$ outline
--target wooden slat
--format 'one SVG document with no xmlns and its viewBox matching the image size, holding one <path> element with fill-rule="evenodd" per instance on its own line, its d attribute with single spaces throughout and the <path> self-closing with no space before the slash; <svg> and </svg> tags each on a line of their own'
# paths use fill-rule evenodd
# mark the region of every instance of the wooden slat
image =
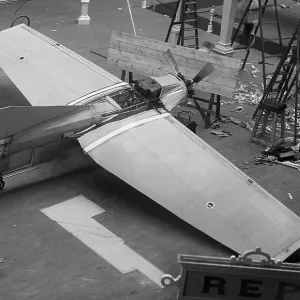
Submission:
<svg viewBox="0 0 300 300">
<path fill-rule="evenodd" d="M 132 44 L 125 42 L 117 40 L 111 40 L 110 45 L 110 49 L 114 49 L 120 51 L 126 52 L 138 55 L 142 57 L 151 58 L 158 60 L 162 62 L 167 62 L 163 55 L 164 51 L 145 47 L 143 46 Z M 175 59 L 180 68 L 185 67 L 189 69 L 196 69 L 198 73 L 198 71 L 203 68 L 207 61 L 195 59 L 180 55 L 178 55 L 172 52 Z M 236 79 L 239 73 L 239 69 L 235 69 L 224 66 L 217 64 L 213 64 L 215 71 L 212 73 L 215 75 L 217 74 L 223 76 Z"/>
<path fill-rule="evenodd" d="M 166 50 L 171 49 L 173 55 L 183 75 L 191 79 L 203 68 L 206 63 L 212 63 L 215 71 L 194 87 L 205 92 L 216 94 L 227 97 L 232 97 L 237 84 L 237 78 L 240 70 L 241 60 L 231 58 L 213 53 L 192 49 L 138 36 L 135 36 L 131 34 L 113 31 L 110 42 L 110 46 L 108 56 L 108 63 L 128 71 L 151 77 L 160 76 L 173 72 L 171 67 L 163 55 Z"/>
<path fill-rule="evenodd" d="M 171 49 L 173 54 L 177 55 L 181 55 L 186 57 L 204 61 L 224 66 L 235 69 L 240 69 L 241 65 L 241 60 L 235 59 L 229 57 L 223 56 L 209 52 L 208 53 L 200 50 L 190 49 L 190 48 L 174 45 L 156 40 L 151 39 L 138 36 L 134 36 L 134 35 L 117 31 L 113 31 L 112 35 L 111 40 L 117 40 L 137 45 L 143 46 L 148 48 L 157 50 L 164 51 Z"/>
<path fill-rule="evenodd" d="M 135 64 L 131 62 L 125 62 L 122 60 L 112 58 L 108 57 L 107 62 L 117 67 L 131 72 L 141 74 L 139 75 L 151 76 L 155 77 L 156 76 L 160 76 L 168 74 L 168 71 L 153 69 L 153 68 L 141 65 Z M 232 98 L 234 89 L 227 86 L 222 86 L 218 84 L 204 81 L 202 81 L 196 85 L 195 88 L 205 92 L 212 93 L 226 97 Z"/>
<path fill-rule="evenodd" d="M 113 49 L 109 49 L 109 57 L 125 62 L 132 63 L 148 67 L 159 70 L 163 70 L 169 73 L 174 73 L 169 63 L 165 60 L 161 60 L 150 58 L 145 59 L 145 56 L 143 56 L 123 51 Z M 228 77 L 222 76 L 214 72 L 202 80 L 208 82 L 209 82 L 233 88 L 235 88 L 236 84 L 236 79 Z M 180 69 L 184 75 L 191 79 L 196 75 L 201 68 L 198 69 L 187 66 L 180 66 Z M 204 61 L 202 68 L 205 64 Z"/>
</svg>

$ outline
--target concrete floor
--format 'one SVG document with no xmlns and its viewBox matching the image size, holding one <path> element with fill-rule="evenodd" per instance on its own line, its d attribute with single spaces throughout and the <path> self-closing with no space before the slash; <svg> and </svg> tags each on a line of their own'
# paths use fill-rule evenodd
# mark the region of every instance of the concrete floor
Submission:
<svg viewBox="0 0 300 300">
<path fill-rule="evenodd" d="M 81 194 L 105 209 L 105 213 L 95 217 L 94 219 L 125 240 L 126 244 L 163 271 L 177 276 L 180 270 L 175 257 L 179 253 L 220 256 L 230 256 L 232 252 L 174 216 L 151 200 L 96 165 L 95 167 L 2 194 L 0 198 L 0 258 L 4 259 L 0 266 L 0 300 L 64 299 L 68 300 L 85 299 L 176 299 L 176 288 L 160 289 L 139 272 L 132 272 L 124 276 L 61 227 L 42 214 L 40 210 Z M 132 32 L 126 1 L 121 0 L 101 1 L 91 1 L 90 5 L 91 25 L 84 27 L 75 24 L 80 10 L 79 1 L 64 0 L 59 2 L 52 0 L 27 2 L 18 13 L 28 15 L 31 19 L 33 27 L 87 58 L 118 76 L 121 71 L 111 66 L 107 66 L 105 59 L 90 53 L 91 48 L 106 55 L 110 34 L 113 29 Z M 211 135 L 209 130 L 204 130 L 202 121 L 196 116 L 198 123 L 197 134 L 297 214 L 300 215 L 300 188 L 298 171 L 282 166 L 254 166 L 251 162 L 248 168 L 243 162 L 250 162 L 263 148 L 249 143 L 250 132 L 243 128 L 228 124 L 222 126 L 234 132 L 231 138 L 220 139 Z M 136 4 L 133 8 L 135 21 L 140 35 L 163 40 L 170 21 L 168 17 L 141 9 Z M 26 105 L 25 100 L 5 75 L 1 73 L 0 96 L 2 106 L 13 105 Z M 13 15 L 20 4 L 1 5 L 0 16 L 0 29 L 9 27 Z M 254 108 L 244 104 L 245 111 L 239 114 L 229 111 L 238 104 L 222 105 L 222 114 L 235 117 L 243 121 L 252 115 Z M 290 200 L 287 193 L 291 193 L 294 199 Z"/>
</svg>

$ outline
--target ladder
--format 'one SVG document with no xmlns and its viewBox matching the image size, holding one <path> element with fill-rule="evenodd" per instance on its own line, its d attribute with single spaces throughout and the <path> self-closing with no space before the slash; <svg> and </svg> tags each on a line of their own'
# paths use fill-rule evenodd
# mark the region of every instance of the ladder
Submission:
<svg viewBox="0 0 300 300">
<path fill-rule="evenodd" d="M 266 59 L 274 57 L 281 57 L 284 51 L 280 26 L 278 12 L 277 0 L 271 0 L 273 1 L 265 0 L 263 4 L 261 0 L 250 0 L 243 14 L 239 23 L 236 31 L 235 31 L 231 41 L 231 45 L 235 42 L 242 26 L 244 26 L 244 33 L 246 33 L 245 31 L 248 21 L 249 13 L 254 12 L 258 12 L 258 21 L 256 25 L 247 29 L 251 32 L 247 32 L 253 38 L 248 41 L 249 45 L 242 47 L 238 47 L 234 50 L 239 50 L 243 49 L 247 50 L 246 53 L 244 60 L 243 58 L 242 70 L 244 69 L 252 47 L 254 44 L 256 35 L 259 29 L 260 30 L 261 46 L 261 56 L 262 60 L 257 63 L 262 64 L 263 82 L 264 90 L 267 85 L 267 76 L 270 75 L 266 73 L 266 64 L 271 64 L 266 61 Z M 266 55 L 265 50 L 265 43 L 269 41 L 273 41 L 279 43 L 279 53 L 274 54 L 270 55 Z M 265 25 L 270 25 L 274 26 L 276 23 L 277 34 L 277 38 L 266 38 L 264 34 Z M 264 21 L 264 15 L 267 7 L 274 7 L 275 15 L 275 20 L 271 21 Z M 257 3 L 259 7 L 255 7 L 255 3 Z M 268 2 L 274 2 L 271 4 Z M 290 38 L 284 38 L 289 40 Z"/>
<path fill-rule="evenodd" d="M 273 75 L 253 116 L 253 118 L 257 117 L 251 136 L 250 141 L 262 143 L 259 138 L 265 134 L 267 123 L 270 116 L 273 115 L 273 126 L 271 134 L 271 145 L 274 145 L 277 126 L 277 116 L 280 115 L 281 121 L 281 139 L 285 138 L 284 137 L 285 124 L 284 119 L 285 115 L 283 113 L 286 107 L 286 103 L 289 95 L 293 87 L 296 87 L 295 116 L 294 141 L 296 144 L 297 134 L 297 121 L 298 99 L 298 91 L 299 87 L 298 80 L 300 63 L 299 62 L 299 47 L 300 25 L 300 20 L 281 59 Z M 261 124 L 261 132 L 258 134 L 258 129 Z"/>
<path fill-rule="evenodd" d="M 178 0 L 175 11 L 170 24 L 165 41 L 165 43 L 169 41 L 170 34 L 172 29 L 174 25 L 180 25 L 179 35 L 176 44 L 190 48 L 199 49 L 198 25 L 197 10 L 197 4 L 195 0 Z M 180 12 L 179 21 L 175 19 Z"/>
</svg>

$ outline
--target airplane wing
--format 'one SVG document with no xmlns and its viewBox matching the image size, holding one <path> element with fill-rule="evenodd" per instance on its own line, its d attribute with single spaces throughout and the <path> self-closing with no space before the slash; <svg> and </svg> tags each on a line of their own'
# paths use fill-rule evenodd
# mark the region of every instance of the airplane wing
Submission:
<svg viewBox="0 0 300 300">
<path fill-rule="evenodd" d="M 300 218 L 293 213 L 216 151 L 165 111 L 159 112 L 150 110 L 125 119 L 105 125 L 80 137 L 79 142 L 84 150 L 95 162 L 155 201 L 185 221 L 238 253 L 243 253 L 247 250 L 254 249 L 258 246 L 273 257 L 285 259 L 300 247 Z"/>
<path fill-rule="evenodd" d="M 24 24 L 0 31 L 0 66 L 21 92 L 33 106 L 52 106 L 65 105 L 79 98 L 99 90 L 108 90 L 123 84 L 121 80 L 106 71 L 100 67 L 87 60 L 75 53 Z"/>
</svg>

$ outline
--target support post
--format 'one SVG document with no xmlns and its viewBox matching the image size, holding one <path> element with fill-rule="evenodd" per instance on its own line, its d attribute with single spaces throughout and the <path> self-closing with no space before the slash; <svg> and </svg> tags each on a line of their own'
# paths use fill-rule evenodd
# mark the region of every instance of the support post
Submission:
<svg viewBox="0 0 300 300">
<path fill-rule="evenodd" d="M 214 51 L 215 51 L 223 55 L 232 56 L 234 52 L 234 50 L 231 44 L 231 40 L 233 29 L 236 13 L 238 0 L 224 0 L 223 5 L 222 21 L 221 26 L 221 30 L 220 39 L 217 45 L 215 46 Z"/>
<path fill-rule="evenodd" d="M 172 30 L 171 28 L 170 39 L 170 43 L 174 45 L 177 45 L 177 43 L 181 27 L 180 23 L 179 25 L 173 25 Z M 175 19 L 175 22 L 179 22 L 181 18 L 182 2 L 184 0 L 177 0 L 180 1 L 179 4 Z"/>
<path fill-rule="evenodd" d="M 90 23 L 90 17 L 88 15 L 88 7 L 90 0 L 81 0 L 81 14 L 78 19 L 78 24 L 81 25 L 89 25 Z"/>
</svg>

